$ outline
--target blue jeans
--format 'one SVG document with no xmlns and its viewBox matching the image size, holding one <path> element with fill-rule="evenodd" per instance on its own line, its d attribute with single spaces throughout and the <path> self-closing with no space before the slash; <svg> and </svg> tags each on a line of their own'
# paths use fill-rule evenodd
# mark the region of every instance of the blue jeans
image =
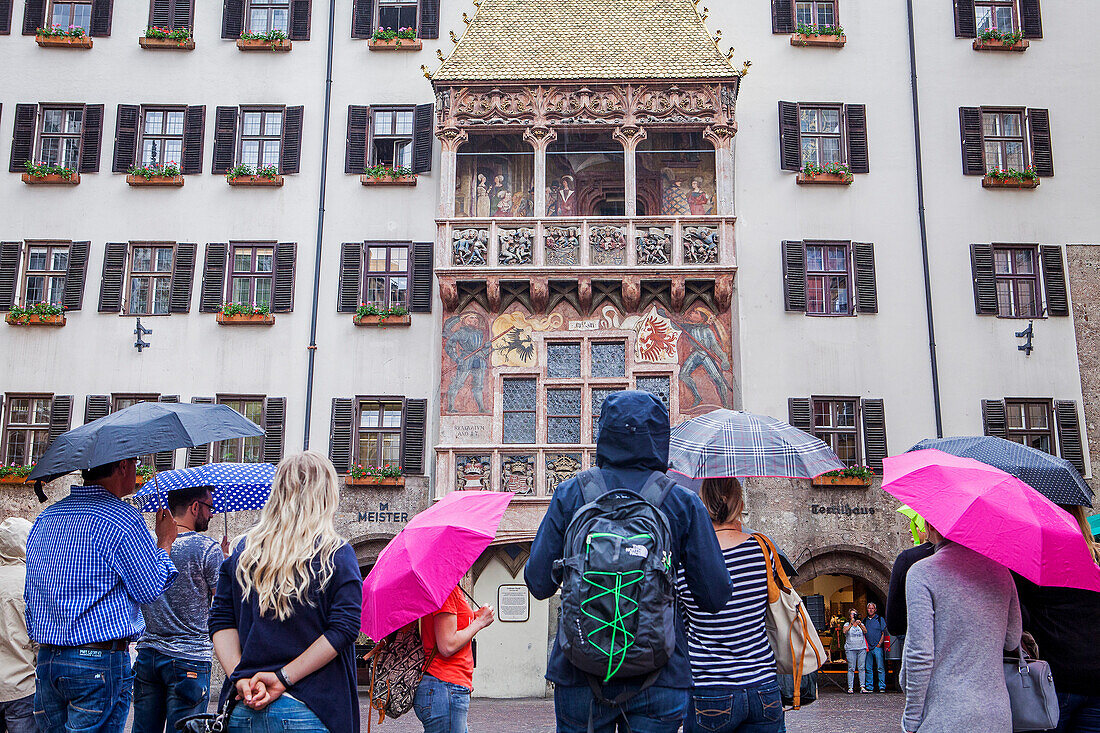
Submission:
<svg viewBox="0 0 1100 733">
<path fill-rule="evenodd" d="M 1058 693 L 1060 713 L 1059 723 L 1056 729 L 1056 733 L 1100 733 L 1100 696 L 1086 696 L 1068 693 Z"/>
<path fill-rule="evenodd" d="M 886 678 L 885 655 L 884 651 L 880 645 L 872 649 L 867 653 L 866 662 L 866 686 L 868 690 L 875 689 L 876 683 L 876 668 L 878 672 L 877 679 L 877 689 L 881 692 L 885 692 L 886 688 Z"/>
<path fill-rule="evenodd" d="M 123 733 L 133 693 L 133 678 L 128 651 L 107 651 L 82 648 L 72 648 L 43 646 L 39 651 L 36 672 L 36 690 L 34 702 L 34 717 L 41 733 L 60 733 L 79 730 L 89 733 Z"/>
<path fill-rule="evenodd" d="M 692 689 L 692 707 L 684 721 L 684 733 L 778 733 L 782 726 L 783 710 L 778 682 L 774 680 L 756 685 L 738 686 L 702 686 Z"/>
<path fill-rule="evenodd" d="M 34 694 L 26 697 L 6 702 L 0 703 L 0 733 L 37 733 L 37 728 L 34 718 Z"/>
<path fill-rule="evenodd" d="M 466 687 L 441 680 L 425 673 L 416 691 L 414 699 L 414 712 L 423 725 L 425 733 L 468 733 L 467 723 L 471 691 Z"/>
<path fill-rule="evenodd" d="M 846 650 L 845 651 L 848 665 L 847 673 L 848 687 L 849 691 L 853 691 L 853 685 L 855 673 L 858 672 L 858 676 L 860 689 L 865 689 L 866 661 L 867 650 L 861 649 Z"/>
<path fill-rule="evenodd" d="M 168 731 L 175 731 L 175 723 L 185 717 L 207 712 L 211 662 L 200 662 L 173 657 L 151 648 L 141 648 L 133 668 L 134 678 L 134 712 L 132 733 L 164 733 L 166 725 Z"/>
<path fill-rule="evenodd" d="M 240 703 L 234 706 L 229 718 L 228 733 L 283 733 L 287 731 L 299 731 L 313 733 L 330 733 L 317 716 L 302 702 L 285 693 L 262 710 L 254 710 Z"/>
<path fill-rule="evenodd" d="M 621 718 L 625 719 L 632 733 L 675 733 L 683 722 L 689 708 L 690 695 L 688 690 L 673 688 L 653 686 L 639 693 L 619 706 L 610 706 L 595 700 L 591 689 L 587 686 L 555 686 L 555 708 L 557 724 L 557 733 L 588 733 L 591 713 L 594 733 L 614 733 L 617 721 Z M 630 686 L 608 684 L 603 686 L 603 697 L 610 700 L 631 689 Z"/>
</svg>

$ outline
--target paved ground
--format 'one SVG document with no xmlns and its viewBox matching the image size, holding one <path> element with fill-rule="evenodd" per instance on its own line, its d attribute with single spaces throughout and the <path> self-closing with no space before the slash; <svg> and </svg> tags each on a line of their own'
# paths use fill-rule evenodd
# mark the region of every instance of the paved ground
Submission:
<svg viewBox="0 0 1100 733">
<path fill-rule="evenodd" d="M 903 697 L 897 693 L 853 695 L 829 692 L 823 694 L 817 702 L 799 711 L 787 713 L 787 729 L 789 733 L 895 733 L 899 732 Z M 476 699 L 471 702 L 469 733 L 551 733 L 554 729 L 553 702 L 547 699 L 498 700 Z M 380 733 L 422 733 L 422 728 L 413 712 L 397 720 L 387 720 L 381 727 L 373 726 L 371 730 Z M 360 707 L 367 710 L 365 696 Z M 366 731 L 365 717 L 362 730 Z"/>
</svg>

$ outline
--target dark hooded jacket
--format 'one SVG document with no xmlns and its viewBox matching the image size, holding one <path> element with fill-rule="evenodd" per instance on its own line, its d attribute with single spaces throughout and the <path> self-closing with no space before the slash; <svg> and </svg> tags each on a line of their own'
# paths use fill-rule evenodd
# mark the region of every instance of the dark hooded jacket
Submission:
<svg viewBox="0 0 1100 733">
<path fill-rule="evenodd" d="M 621 391 L 608 396 L 602 406 L 597 445 L 597 463 L 609 488 L 639 490 L 653 471 L 666 472 L 670 429 L 667 409 L 659 399 L 644 391 Z M 674 565 L 684 567 L 688 585 L 699 604 L 705 611 L 716 612 L 725 606 L 731 595 L 731 581 L 708 514 L 698 495 L 679 485 L 669 493 L 660 508 L 669 520 Z M 559 589 L 551 574 L 554 561 L 563 558 L 564 534 L 574 514 L 584 503 L 581 489 L 576 479 L 568 479 L 557 488 L 536 536 L 525 570 L 525 581 L 535 598 L 547 599 Z M 675 653 L 654 683 L 658 686 L 690 689 L 692 681 L 686 641 L 682 622 L 677 609 Z M 556 639 L 549 659 L 546 678 L 557 685 L 588 686 L 587 677 L 566 659 Z M 615 681 L 642 684 L 645 679 Z"/>
</svg>

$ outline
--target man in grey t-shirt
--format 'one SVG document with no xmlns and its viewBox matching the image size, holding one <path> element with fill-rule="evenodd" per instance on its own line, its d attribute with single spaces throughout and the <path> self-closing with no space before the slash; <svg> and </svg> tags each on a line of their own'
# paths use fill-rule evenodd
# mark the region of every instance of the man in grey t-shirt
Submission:
<svg viewBox="0 0 1100 733">
<path fill-rule="evenodd" d="M 134 668 L 134 706 L 133 733 L 164 733 L 166 724 L 168 731 L 174 731 L 176 722 L 187 716 L 205 712 L 208 706 L 212 648 L 208 632 L 208 614 L 228 540 L 224 538 L 221 547 L 211 538 L 201 533 L 208 529 L 213 507 L 209 487 L 178 489 L 167 494 L 167 502 L 180 532 L 171 549 L 170 556 L 179 573 L 175 581 L 159 599 L 141 608 L 148 629 L 137 645 L 138 655 Z"/>
</svg>

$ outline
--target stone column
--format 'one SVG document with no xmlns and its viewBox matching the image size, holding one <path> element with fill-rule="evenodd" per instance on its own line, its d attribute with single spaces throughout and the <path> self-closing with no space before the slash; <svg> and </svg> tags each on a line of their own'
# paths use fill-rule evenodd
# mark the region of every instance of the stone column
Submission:
<svg viewBox="0 0 1100 733">
<path fill-rule="evenodd" d="M 442 143 L 440 166 L 440 195 L 438 211 L 439 218 L 451 218 L 455 216 L 456 205 L 457 150 L 469 139 L 466 132 L 459 128 L 446 128 L 437 133 Z"/>
<path fill-rule="evenodd" d="M 557 137 L 555 130 L 548 127 L 532 127 L 526 129 L 522 138 L 532 146 L 534 153 L 533 194 L 533 217 L 538 218 L 545 218 L 547 210 L 546 189 L 546 149 Z"/>
<path fill-rule="evenodd" d="M 637 198 L 636 159 L 635 154 L 637 145 L 646 138 L 646 131 L 642 128 L 634 126 L 623 126 L 615 130 L 612 136 L 624 146 L 624 192 L 625 214 L 628 218 L 637 216 Z"/>
<path fill-rule="evenodd" d="M 704 131 L 704 137 L 714 145 L 715 149 L 717 214 L 724 216 L 734 216 L 734 173 L 732 143 L 737 128 L 735 123 L 726 124 L 717 124 L 707 127 Z"/>
</svg>

